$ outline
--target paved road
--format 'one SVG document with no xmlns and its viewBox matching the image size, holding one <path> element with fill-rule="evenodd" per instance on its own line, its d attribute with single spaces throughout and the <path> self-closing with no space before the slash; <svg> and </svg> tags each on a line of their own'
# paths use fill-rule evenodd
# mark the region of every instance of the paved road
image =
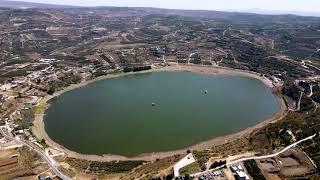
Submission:
<svg viewBox="0 0 320 180">
<path fill-rule="evenodd" d="M 310 94 L 307 96 L 310 97 L 313 95 L 313 85 L 311 83 L 310 88 Z"/>
<path fill-rule="evenodd" d="M 249 160 L 257 160 L 261 159 L 270 158 L 277 156 L 293 147 L 294 147 L 299 144 L 305 141 L 312 139 L 317 135 L 315 134 L 306 138 L 296 142 L 286 147 L 280 151 L 276 153 L 268 155 L 262 156 L 258 156 L 243 158 L 228 162 L 228 160 L 227 159 L 226 167 L 229 168 L 231 165 L 240 163 L 241 162 Z M 225 167 L 225 165 L 218 167 L 214 169 L 211 169 L 191 175 L 193 177 L 197 177 L 203 174 L 208 173 L 214 171 L 215 171 L 224 167 Z"/>
<path fill-rule="evenodd" d="M 48 165 L 53 172 L 59 177 L 64 180 L 70 180 L 70 178 L 66 176 L 61 172 L 60 171 L 57 167 L 53 165 L 49 158 L 42 152 L 39 150 L 38 150 L 27 143 L 23 141 L 17 139 L 12 136 L 7 134 L 3 131 L 2 127 L 0 127 L 0 133 L 4 135 L 3 136 L 10 140 L 12 140 L 16 142 L 17 143 L 22 144 L 28 147 L 37 153 Z"/>
<path fill-rule="evenodd" d="M 188 165 L 193 163 L 194 161 L 195 163 L 195 159 L 192 153 L 190 153 L 187 155 L 182 159 L 175 164 L 173 168 L 174 170 L 174 175 L 175 177 L 179 177 L 180 176 L 179 171 L 182 168 Z"/>
<path fill-rule="evenodd" d="M 306 138 L 296 142 L 290 145 L 278 152 L 273 154 L 262 156 L 257 156 L 253 157 L 243 158 L 233 161 L 231 161 L 227 163 L 227 166 L 231 166 L 230 165 L 239 163 L 243 161 L 252 160 L 257 160 L 261 159 L 270 158 L 277 156 L 282 153 L 299 144 L 305 141 L 312 139 L 316 136 L 316 134 L 311 136 L 310 136 Z"/>
<path fill-rule="evenodd" d="M 301 101 L 303 94 L 303 92 L 301 92 L 300 95 L 297 105 L 297 109 L 294 111 L 300 111 L 301 107 Z"/>
</svg>

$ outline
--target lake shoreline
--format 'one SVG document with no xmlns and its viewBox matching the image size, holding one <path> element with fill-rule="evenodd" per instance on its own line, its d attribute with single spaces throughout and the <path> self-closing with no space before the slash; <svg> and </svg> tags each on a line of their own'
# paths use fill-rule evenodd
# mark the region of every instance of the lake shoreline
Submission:
<svg viewBox="0 0 320 180">
<path fill-rule="evenodd" d="M 247 135 L 254 130 L 261 128 L 270 123 L 276 122 L 285 116 L 286 106 L 281 97 L 275 95 L 278 100 L 279 104 L 279 110 L 272 117 L 257 124 L 253 126 L 232 134 L 218 137 L 210 138 L 209 140 L 203 141 L 191 146 L 177 150 L 170 151 L 166 152 L 158 152 L 141 154 L 137 156 L 133 157 L 125 157 L 125 156 L 109 154 L 101 156 L 97 155 L 88 155 L 75 152 L 66 148 L 52 140 L 48 135 L 45 130 L 44 117 L 46 109 L 50 106 L 49 101 L 53 98 L 55 98 L 66 92 L 74 90 L 95 82 L 102 80 L 119 77 L 136 74 L 141 74 L 153 72 L 168 71 L 184 71 L 205 74 L 212 75 L 235 76 L 242 76 L 249 77 L 257 79 L 261 81 L 270 88 L 274 88 L 272 82 L 266 78 L 262 77 L 256 73 L 249 72 L 231 69 L 231 68 L 203 66 L 195 65 L 173 65 L 171 66 L 163 67 L 141 72 L 113 74 L 96 78 L 94 79 L 77 84 L 73 84 L 66 88 L 51 95 L 47 95 L 39 102 L 39 106 L 42 106 L 35 116 L 34 126 L 32 128 L 34 135 L 39 139 L 45 139 L 47 144 L 51 147 L 59 150 L 66 153 L 70 157 L 87 160 L 94 161 L 101 161 L 124 160 L 144 160 L 149 161 L 174 155 L 179 154 L 186 153 L 187 150 L 200 150 L 205 149 L 210 147 L 228 142 L 243 136 Z"/>
</svg>

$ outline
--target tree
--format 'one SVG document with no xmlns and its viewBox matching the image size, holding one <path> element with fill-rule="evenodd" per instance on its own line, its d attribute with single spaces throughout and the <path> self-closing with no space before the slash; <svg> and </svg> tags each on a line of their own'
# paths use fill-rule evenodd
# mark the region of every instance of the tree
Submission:
<svg viewBox="0 0 320 180">
<path fill-rule="evenodd" d="M 49 95 L 53 95 L 55 91 L 54 87 L 51 86 L 47 92 Z"/>
</svg>

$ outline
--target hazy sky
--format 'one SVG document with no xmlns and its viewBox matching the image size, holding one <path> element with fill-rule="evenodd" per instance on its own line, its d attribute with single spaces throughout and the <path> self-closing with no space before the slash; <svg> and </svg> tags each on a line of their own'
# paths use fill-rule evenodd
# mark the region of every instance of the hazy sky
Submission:
<svg viewBox="0 0 320 180">
<path fill-rule="evenodd" d="M 218 10 L 245 10 L 258 8 L 259 9 L 270 10 L 293 11 L 320 12 L 320 0 L 21 0 L 24 1 L 57 4 L 79 5 L 84 6 L 123 6 L 146 7 L 156 7 L 178 9 L 195 9 Z"/>
</svg>

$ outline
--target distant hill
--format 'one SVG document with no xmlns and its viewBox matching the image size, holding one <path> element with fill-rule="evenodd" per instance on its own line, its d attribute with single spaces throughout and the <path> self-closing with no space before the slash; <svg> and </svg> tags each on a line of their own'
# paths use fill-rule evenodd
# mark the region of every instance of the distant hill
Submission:
<svg viewBox="0 0 320 180">
<path fill-rule="evenodd" d="M 81 11 L 87 10 L 100 11 L 100 12 L 107 11 L 112 11 L 112 13 L 117 14 L 121 13 L 121 15 L 147 15 L 151 14 L 174 15 L 201 18 L 222 19 L 227 20 L 237 21 L 241 23 L 248 22 L 258 22 L 262 20 L 295 20 L 300 18 L 294 16 L 311 16 L 320 17 L 320 13 L 312 13 L 293 11 L 288 12 L 278 11 L 272 11 L 256 9 L 245 10 L 241 11 L 233 10 L 225 11 L 203 10 L 189 10 L 167 9 L 160 8 L 140 7 L 113 7 L 109 6 L 93 7 L 76 6 L 52 4 L 36 3 L 18 1 L 0 0 L 0 7 L 25 9 L 28 8 L 56 8 L 54 9 L 63 8 L 72 8 L 77 9 L 77 8 Z"/>
<path fill-rule="evenodd" d="M 296 11 L 280 11 L 272 10 L 256 9 L 247 9 L 249 10 L 238 11 L 241 12 L 245 12 L 258 14 L 267 15 L 280 15 L 289 14 L 303 16 L 315 16 L 320 17 L 320 12 L 312 12 Z"/>
<path fill-rule="evenodd" d="M 53 4 L 35 3 L 30 2 L 16 1 L 0 0 L 0 7 L 15 8 L 70 8 L 75 7 L 77 6 L 60 5 Z"/>
</svg>

